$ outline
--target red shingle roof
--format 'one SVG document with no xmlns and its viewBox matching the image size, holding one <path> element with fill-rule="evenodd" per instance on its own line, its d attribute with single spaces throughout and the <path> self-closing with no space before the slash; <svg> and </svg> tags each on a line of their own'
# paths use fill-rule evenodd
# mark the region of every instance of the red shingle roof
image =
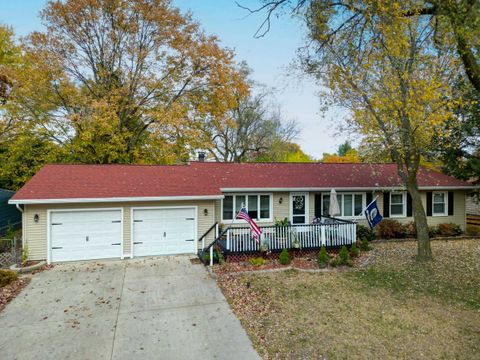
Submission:
<svg viewBox="0 0 480 360">
<path fill-rule="evenodd" d="M 313 188 L 320 189 L 364 188 L 368 189 L 381 188 L 397 188 L 402 186 L 394 164 L 334 164 L 312 163 L 251 163 L 250 164 L 195 162 L 188 165 L 155 166 L 143 165 L 46 165 L 21 189 L 12 198 L 13 202 L 24 200 L 121 198 L 222 196 L 221 189 L 283 189 L 288 190 Z M 434 171 L 421 168 L 418 179 L 419 187 L 437 187 L 441 188 L 472 187 L 468 183 Z"/>
</svg>

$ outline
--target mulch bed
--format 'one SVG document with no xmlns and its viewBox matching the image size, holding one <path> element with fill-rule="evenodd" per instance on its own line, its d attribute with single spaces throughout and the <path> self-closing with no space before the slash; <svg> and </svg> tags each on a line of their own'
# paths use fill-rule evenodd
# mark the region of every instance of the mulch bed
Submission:
<svg viewBox="0 0 480 360">
<path fill-rule="evenodd" d="M 2 311 L 8 303 L 20 293 L 22 289 L 30 283 L 31 279 L 29 276 L 25 276 L 19 278 L 12 283 L 4 287 L 0 287 L 0 311 Z"/>
<path fill-rule="evenodd" d="M 212 268 L 214 272 L 219 275 L 223 274 L 245 272 L 272 270 L 291 269 L 306 270 L 320 270 L 317 262 L 316 257 L 311 256 L 307 257 L 296 257 L 291 260 L 290 264 L 286 265 L 280 264 L 279 260 L 275 258 L 271 259 L 265 259 L 265 265 L 255 266 L 251 265 L 248 261 L 228 262 L 221 265 L 216 265 Z M 352 259 L 353 263 L 353 267 L 363 267 L 369 263 L 370 256 L 371 258 L 370 252 L 362 252 L 359 257 Z M 328 267 L 322 270 L 338 270 L 339 268 Z"/>
</svg>

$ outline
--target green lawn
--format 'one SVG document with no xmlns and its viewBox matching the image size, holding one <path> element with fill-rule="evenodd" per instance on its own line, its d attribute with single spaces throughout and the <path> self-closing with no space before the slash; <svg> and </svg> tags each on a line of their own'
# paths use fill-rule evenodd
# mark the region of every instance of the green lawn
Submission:
<svg viewBox="0 0 480 360">
<path fill-rule="evenodd" d="M 445 242 L 436 241 L 432 243 L 435 261 L 420 265 L 413 259 L 417 245 L 413 243 L 378 244 L 370 254 L 372 261 L 367 269 L 356 269 L 318 273 L 306 273 L 294 271 L 235 275 L 220 275 L 218 281 L 233 309 L 242 322 L 260 355 L 265 359 L 284 358 L 373 359 L 404 358 L 415 359 L 478 359 L 480 355 L 480 241 L 465 240 Z"/>
</svg>

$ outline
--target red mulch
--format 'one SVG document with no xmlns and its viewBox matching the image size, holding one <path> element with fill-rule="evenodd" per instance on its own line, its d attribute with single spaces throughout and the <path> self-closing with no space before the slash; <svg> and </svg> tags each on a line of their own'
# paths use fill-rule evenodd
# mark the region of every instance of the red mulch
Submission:
<svg viewBox="0 0 480 360">
<path fill-rule="evenodd" d="M 246 260 L 231 262 L 227 262 L 222 265 L 215 265 L 213 268 L 214 272 L 218 274 L 224 274 L 251 271 L 267 270 L 278 269 L 293 268 L 305 270 L 318 270 L 319 267 L 315 256 L 304 256 L 302 257 L 294 257 L 288 265 L 281 265 L 277 257 L 265 258 L 265 264 L 260 266 L 252 266 L 248 260 Z M 370 253 L 362 252 L 358 258 L 352 258 L 353 267 L 364 267 L 368 262 Z M 328 269 L 335 269 L 329 266 Z M 250 256 L 251 259 L 254 256 Z"/>
<path fill-rule="evenodd" d="M 31 279 L 30 277 L 26 276 L 25 277 L 21 277 L 12 283 L 6 286 L 0 288 L 0 311 L 2 311 L 9 302 L 18 295 L 25 286 L 27 286 Z"/>
</svg>

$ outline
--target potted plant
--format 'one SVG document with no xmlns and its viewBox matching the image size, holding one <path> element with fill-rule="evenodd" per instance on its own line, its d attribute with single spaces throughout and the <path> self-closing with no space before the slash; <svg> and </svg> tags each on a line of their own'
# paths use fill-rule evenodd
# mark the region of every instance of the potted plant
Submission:
<svg viewBox="0 0 480 360">
<path fill-rule="evenodd" d="M 275 220 L 276 232 L 276 237 L 279 242 L 284 246 L 286 246 L 288 237 L 288 229 L 285 229 L 291 224 L 286 216 L 284 219 L 277 219 Z"/>
</svg>

